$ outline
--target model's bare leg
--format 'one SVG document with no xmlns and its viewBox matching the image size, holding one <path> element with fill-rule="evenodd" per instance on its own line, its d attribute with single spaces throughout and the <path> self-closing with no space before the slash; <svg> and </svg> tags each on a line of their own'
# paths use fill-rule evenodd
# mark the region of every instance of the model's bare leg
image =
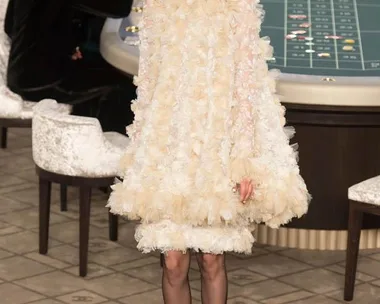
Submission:
<svg viewBox="0 0 380 304">
<path fill-rule="evenodd" d="M 191 304 L 191 296 L 188 275 L 190 263 L 190 253 L 183 254 L 182 252 L 176 251 L 169 251 L 165 256 L 163 268 L 162 286 L 163 290 L 164 304 Z"/>
<path fill-rule="evenodd" d="M 202 304 L 227 304 L 227 292 L 228 288 L 227 275 L 225 263 L 225 255 L 202 254 L 198 254 L 197 257 L 198 263 L 201 271 L 202 279 Z"/>
</svg>

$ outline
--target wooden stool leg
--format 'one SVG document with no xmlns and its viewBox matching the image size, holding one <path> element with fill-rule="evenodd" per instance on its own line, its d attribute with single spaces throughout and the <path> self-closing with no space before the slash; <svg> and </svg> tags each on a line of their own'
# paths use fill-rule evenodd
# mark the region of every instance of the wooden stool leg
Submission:
<svg viewBox="0 0 380 304">
<path fill-rule="evenodd" d="M 8 129 L 5 127 L 1 127 L 1 148 L 3 149 L 7 148 L 7 134 Z"/>
<path fill-rule="evenodd" d="M 60 207 L 61 211 L 67 211 L 67 185 L 61 184 L 60 187 Z"/>
<path fill-rule="evenodd" d="M 363 215 L 363 212 L 359 210 L 359 206 L 357 203 L 350 201 L 349 212 L 348 235 L 347 243 L 346 260 L 345 286 L 344 291 L 344 301 L 350 301 L 353 299 L 354 289 L 356 274 L 357 265 L 361 231 Z"/>
<path fill-rule="evenodd" d="M 118 216 L 109 212 L 109 237 L 111 241 L 117 241 L 118 239 Z"/>
<path fill-rule="evenodd" d="M 51 193 L 51 183 L 50 181 L 39 178 L 39 254 L 46 254 L 48 250 L 49 226 L 50 213 Z"/>
<path fill-rule="evenodd" d="M 86 186 L 85 187 L 81 186 L 80 189 L 80 237 L 79 260 L 80 260 L 79 264 L 80 270 L 79 272 L 81 277 L 85 277 L 87 274 L 88 252 L 89 236 L 90 215 L 91 195 L 91 188 Z"/>
</svg>

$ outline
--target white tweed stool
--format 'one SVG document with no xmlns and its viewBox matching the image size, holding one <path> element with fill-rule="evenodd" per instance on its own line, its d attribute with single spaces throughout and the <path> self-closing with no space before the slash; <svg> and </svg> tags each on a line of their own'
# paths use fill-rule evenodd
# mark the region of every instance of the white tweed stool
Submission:
<svg viewBox="0 0 380 304">
<path fill-rule="evenodd" d="M 42 100 L 34 109 L 34 115 L 32 124 L 33 158 L 36 165 L 36 171 L 39 177 L 39 250 L 40 254 L 46 254 L 48 249 L 49 220 L 51 187 L 51 182 L 79 187 L 80 197 L 79 203 L 80 207 L 80 244 L 79 248 L 80 262 L 80 276 L 87 276 L 87 263 L 89 234 L 90 212 L 91 188 L 109 187 L 114 183 L 114 179 L 117 174 L 118 164 L 129 142 L 127 137 L 115 132 L 103 132 L 98 120 L 94 118 L 76 116 L 60 113 L 58 104 L 52 100 Z M 117 216 L 109 213 L 110 227 L 110 240 L 117 241 Z"/>
<path fill-rule="evenodd" d="M 353 298 L 356 273 L 359 248 L 362 223 L 363 213 L 367 213 L 376 215 L 380 215 L 380 175 L 375 177 L 354 185 L 348 189 L 349 207 L 349 212 L 348 235 L 346 257 L 346 268 L 345 279 L 344 300 L 350 302 Z"/>
<path fill-rule="evenodd" d="M 33 113 L 32 108 L 35 104 L 35 103 L 23 101 L 20 96 L 10 91 L 6 85 L 6 77 L 10 46 L 10 41 L 4 30 L 4 22 L 8 1 L 3 1 L 0 5 L 0 27 L 1 25 L 0 34 L 0 117 L 1 139 L 0 145 L 2 149 L 7 147 L 7 133 L 9 127 L 26 128 L 31 128 L 31 120 Z"/>
<path fill-rule="evenodd" d="M 24 101 L 19 95 L 15 94 L 9 90 L 6 86 L 0 86 L 0 115 L 1 137 L 1 148 L 7 148 L 7 133 L 8 129 L 13 127 L 18 128 L 30 128 L 32 124 L 33 108 L 37 103 L 35 102 Z M 63 104 L 60 104 L 57 110 L 63 113 L 71 113 L 71 106 Z"/>
</svg>

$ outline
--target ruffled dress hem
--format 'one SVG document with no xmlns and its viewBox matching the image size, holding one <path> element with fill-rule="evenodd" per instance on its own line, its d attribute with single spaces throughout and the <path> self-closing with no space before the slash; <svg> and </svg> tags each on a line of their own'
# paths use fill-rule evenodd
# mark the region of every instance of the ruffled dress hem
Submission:
<svg viewBox="0 0 380 304">
<path fill-rule="evenodd" d="M 172 250 L 185 252 L 191 250 L 204 253 L 221 254 L 225 252 L 234 252 L 246 254 L 250 254 L 252 250 L 252 246 L 254 242 L 254 238 L 251 231 L 247 228 L 243 227 L 195 227 L 188 225 L 181 225 L 175 224 L 167 220 L 158 223 L 150 224 L 142 224 L 137 227 L 135 237 L 138 242 L 137 248 L 144 253 L 158 250 L 164 253 Z"/>
</svg>

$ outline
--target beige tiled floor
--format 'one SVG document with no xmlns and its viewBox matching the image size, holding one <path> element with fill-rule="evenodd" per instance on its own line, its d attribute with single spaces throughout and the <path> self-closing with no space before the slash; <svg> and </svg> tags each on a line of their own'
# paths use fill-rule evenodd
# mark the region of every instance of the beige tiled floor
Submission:
<svg viewBox="0 0 380 304">
<path fill-rule="evenodd" d="M 47 256 L 38 255 L 38 196 L 37 181 L 31 156 L 30 130 L 11 129 L 9 137 L 9 148 L 0 152 L 0 304 L 21 304 L 25 303 L 44 304 L 74 303 L 129 304 L 155 304 L 162 303 L 160 287 L 161 273 L 158 254 L 143 255 L 136 250 L 133 236 L 134 224 L 122 220 L 120 225 L 119 240 L 116 244 L 107 240 L 107 211 L 104 207 L 107 197 L 100 192 L 94 191 L 93 199 L 89 261 L 89 276 L 84 279 L 78 277 L 78 212 L 77 193 L 75 189 L 70 189 L 69 212 L 59 212 L 57 187 L 54 187 L 52 208 L 49 251 Z M 274 248 L 263 246 L 255 246 L 252 256 L 227 255 L 230 282 L 229 291 L 229 304 L 330 304 L 343 303 L 342 296 L 345 252 L 324 252 Z M 373 304 L 380 304 L 380 251 L 371 250 L 366 252 L 361 252 L 355 299 L 352 303 Z M 196 264 L 193 262 L 190 275 L 194 304 L 200 304 L 200 280 Z"/>
</svg>

